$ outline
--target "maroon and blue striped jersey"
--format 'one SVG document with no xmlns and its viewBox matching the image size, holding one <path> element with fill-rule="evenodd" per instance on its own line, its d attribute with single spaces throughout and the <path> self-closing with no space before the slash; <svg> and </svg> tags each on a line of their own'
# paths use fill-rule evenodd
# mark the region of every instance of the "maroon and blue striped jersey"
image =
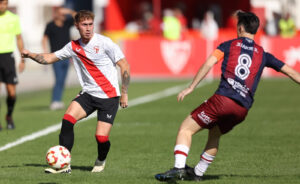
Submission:
<svg viewBox="0 0 300 184">
<path fill-rule="evenodd" d="M 276 71 L 280 71 L 284 64 L 284 63 L 273 56 L 272 54 L 265 52 L 263 48 L 255 43 L 254 40 L 245 37 L 241 37 L 223 43 L 219 45 L 216 51 L 223 56 L 223 59 L 221 67 L 222 72 L 221 76 L 221 80 L 218 88 L 216 94 L 222 95 L 228 97 L 232 99 L 244 107 L 248 109 L 252 106 L 254 100 L 253 98 L 263 71 L 264 67 L 270 67 L 276 70 Z"/>
</svg>

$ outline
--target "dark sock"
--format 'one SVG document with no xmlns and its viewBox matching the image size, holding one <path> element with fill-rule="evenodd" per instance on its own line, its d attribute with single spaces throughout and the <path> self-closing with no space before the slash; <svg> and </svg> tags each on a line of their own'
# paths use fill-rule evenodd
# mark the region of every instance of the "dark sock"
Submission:
<svg viewBox="0 0 300 184">
<path fill-rule="evenodd" d="M 71 152 L 74 142 L 74 129 L 73 131 L 74 124 L 67 120 L 63 119 L 62 124 L 61 131 L 59 137 L 59 144 L 65 147 Z"/>
<path fill-rule="evenodd" d="M 109 151 L 110 147 L 110 144 L 111 146 L 109 139 L 108 141 L 108 136 L 102 136 L 96 136 L 96 138 L 98 146 L 98 160 L 103 161 L 105 160 Z M 104 137 L 104 141 L 103 138 L 103 137 Z"/>
<path fill-rule="evenodd" d="M 16 97 L 14 97 L 8 96 L 6 100 L 7 106 L 7 116 L 10 117 L 11 117 L 13 112 L 16 100 Z"/>
</svg>

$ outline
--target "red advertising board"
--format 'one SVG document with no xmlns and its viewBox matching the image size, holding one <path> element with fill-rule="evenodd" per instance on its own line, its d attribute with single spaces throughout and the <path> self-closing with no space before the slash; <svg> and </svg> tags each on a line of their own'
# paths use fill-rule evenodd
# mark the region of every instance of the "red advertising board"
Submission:
<svg viewBox="0 0 300 184">
<path fill-rule="evenodd" d="M 126 57 L 131 66 L 131 73 L 133 77 L 145 77 L 149 78 L 158 77 L 189 77 L 194 76 L 207 57 L 216 47 L 219 43 L 233 38 L 222 37 L 215 42 L 206 41 L 205 39 L 199 38 L 188 39 L 177 41 L 171 41 L 165 40 L 159 37 L 148 37 L 134 40 L 125 40 L 123 46 Z M 266 51 L 271 53 L 276 57 L 295 68 L 296 70 L 300 71 L 300 37 L 289 39 L 283 39 L 279 37 L 271 37 L 261 36 L 256 38 L 256 42 L 264 47 Z M 210 75 L 216 77 L 220 77 L 220 62 L 213 69 Z M 270 69 L 264 70 L 264 76 L 272 77 L 275 76 L 279 76 L 279 73 Z"/>
</svg>

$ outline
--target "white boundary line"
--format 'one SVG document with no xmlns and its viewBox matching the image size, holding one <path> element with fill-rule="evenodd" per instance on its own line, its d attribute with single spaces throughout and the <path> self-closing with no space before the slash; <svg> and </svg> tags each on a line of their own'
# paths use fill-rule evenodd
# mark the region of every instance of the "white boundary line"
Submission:
<svg viewBox="0 0 300 184">
<path fill-rule="evenodd" d="M 168 88 L 159 92 L 158 92 L 140 97 L 137 98 L 130 101 L 129 102 L 129 106 L 127 107 L 133 107 L 142 104 L 150 102 L 164 98 L 175 94 L 179 92 L 187 86 L 186 84 L 184 85 L 179 85 L 174 87 Z M 61 122 L 54 125 L 48 127 L 39 131 L 33 133 L 22 137 L 13 142 L 8 143 L 5 145 L 0 147 L 0 152 L 14 147 L 29 141 L 34 140 L 41 137 L 57 131 L 61 128 Z M 86 121 L 95 117 L 96 117 L 96 113 L 92 114 L 86 118 L 85 118 L 78 122 L 78 123 Z M 208 83 L 208 81 L 202 81 L 198 87 L 200 87 Z"/>
</svg>

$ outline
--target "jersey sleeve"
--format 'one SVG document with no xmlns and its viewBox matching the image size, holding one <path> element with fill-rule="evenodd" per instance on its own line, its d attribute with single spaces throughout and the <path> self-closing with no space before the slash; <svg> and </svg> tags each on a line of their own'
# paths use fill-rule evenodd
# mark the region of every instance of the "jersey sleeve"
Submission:
<svg viewBox="0 0 300 184">
<path fill-rule="evenodd" d="M 222 60 L 224 57 L 226 50 L 227 46 L 228 48 L 228 43 L 230 42 L 224 42 L 222 43 L 216 48 L 212 54 L 212 55 L 216 57 L 218 61 Z"/>
<path fill-rule="evenodd" d="M 279 60 L 271 54 L 269 53 L 265 53 L 266 55 L 266 66 L 274 69 L 277 71 L 280 71 L 284 64 L 283 62 Z"/>
<path fill-rule="evenodd" d="M 47 35 L 49 38 L 50 34 L 50 24 L 47 24 L 46 28 L 44 32 L 44 35 Z"/>
<path fill-rule="evenodd" d="M 54 53 L 59 60 L 63 60 L 68 59 L 72 57 L 72 54 L 73 50 L 72 52 L 71 42 L 70 42 L 67 44 L 61 49 L 55 52 Z"/>
<path fill-rule="evenodd" d="M 105 51 L 108 56 L 112 61 L 113 63 L 117 63 L 120 60 L 124 58 L 125 58 L 125 57 L 119 46 L 112 41 L 111 39 L 107 38 L 104 46 Z"/>
<path fill-rule="evenodd" d="M 14 28 L 15 34 L 16 35 L 17 35 L 21 34 L 21 30 L 20 21 L 18 16 L 16 16 L 15 25 L 15 30 Z"/>
<path fill-rule="evenodd" d="M 211 54 L 216 57 L 218 61 L 222 60 L 224 57 L 224 52 L 223 52 L 219 49 L 217 49 Z"/>
<path fill-rule="evenodd" d="M 224 53 L 225 53 L 225 50 L 227 43 L 228 42 L 224 42 L 220 44 L 217 48 L 219 50 Z"/>
</svg>

